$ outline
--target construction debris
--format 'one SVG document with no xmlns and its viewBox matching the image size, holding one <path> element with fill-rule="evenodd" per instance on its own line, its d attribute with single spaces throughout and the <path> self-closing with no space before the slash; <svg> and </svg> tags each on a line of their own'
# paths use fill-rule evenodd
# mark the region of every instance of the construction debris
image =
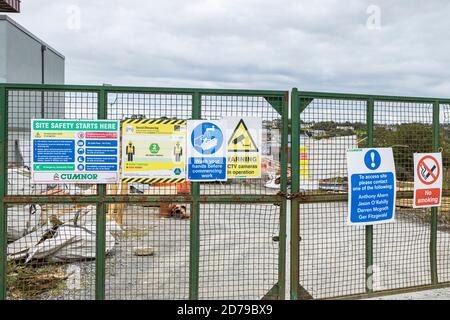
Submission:
<svg viewBox="0 0 450 320">
<path fill-rule="evenodd" d="M 31 173 L 28 167 L 15 167 L 13 168 L 8 168 L 8 190 L 14 191 L 15 194 L 26 195 L 37 195 L 47 191 L 47 185 L 39 185 L 31 183 Z"/>
<path fill-rule="evenodd" d="M 46 223 L 38 227 L 33 231 L 20 238 L 14 242 L 8 245 L 8 259 L 13 260 L 25 260 L 25 264 L 36 259 L 43 260 L 49 262 L 61 262 L 79 260 L 94 259 L 96 255 L 96 222 L 95 207 L 89 206 L 84 208 L 57 216 L 53 215 L 49 216 Z M 107 224 L 106 240 L 106 254 L 110 253 L 114 248 L 116 241 L 114 236 L 121 232 L 121 228 L 113 221 L 109 221 Z"/>
<path fill-rule="evenodd" d="M 190 214 L 188 211 L 186 206 L 184 205 L 169 203 L 161 203 L 160 206 L 160 217 L 163 218 L 171 218 L 188 219 L 190 218 Z"/>
<path fill-rule="evenodd" d="M 134 250 L 133 251 L 134 255 L 139 256 L 150 256 L 154 255 L 155 251 L 154 248 L 150 247 L 136 247 L 132 249 Z"/>
</svg>

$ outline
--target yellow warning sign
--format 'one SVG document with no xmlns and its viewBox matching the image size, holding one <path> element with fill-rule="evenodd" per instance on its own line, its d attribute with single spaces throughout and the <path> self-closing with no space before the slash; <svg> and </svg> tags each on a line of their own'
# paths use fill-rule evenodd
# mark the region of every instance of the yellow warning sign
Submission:
<svg viewBox="0 0 450 320">
<path fill-rule="evenodd" d="M 262 122 L 260 118 L 253 118 L 249 117 L 245 118 L 240 118 L 231 117 L 226 118 L 228 130 L 228 153 L 227 176 L 230 178 L 237 178 L 256 179 L 261 177 L 261 166 Z"/>
<path fill-rule="evenodd" d="M 233 133 L 230 138 L 228 145 L 228 152 L 258 152 L 258 148 L 253 139 L 243 119 L 240 120 Z"/>
<path fill-rule="evenodd" d="M 180 179 L 185 179 L 185 158 L 184 154 L 186 135 L 186 121 L 182 120 L 161 118 L 163 119 L 127 119 L 122 122 L 122 178 L 128 182 L 135 181 L 142 182 L 142 181 L 155 183 L 164 180 L 164 183 L 171 183 Z"/>
<path fill-rule="evenodd" d="M 305 146 L 300 146 L 300 173 L 301 179 L 308 179 L 309 177 L 309 161 L 308 148 Z"/>
</svg>

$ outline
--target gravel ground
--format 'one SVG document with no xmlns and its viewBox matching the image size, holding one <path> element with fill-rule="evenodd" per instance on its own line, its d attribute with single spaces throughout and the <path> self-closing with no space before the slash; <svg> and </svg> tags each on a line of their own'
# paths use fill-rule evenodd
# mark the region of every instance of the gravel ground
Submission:
<svg viewBox="0 0 450 320">
<path fill-rule="evenodd" d="M 201 299 L 261 299 L 277 281 L 278 243 L 273 241 L 273 236 L 278 234 L 278 207 L 273 205 L 218 205 L 208 204 L 201 207 L 200 279 L 199 294 Z M 119 238 L 115 249 L 106 258 L 106 299 L 187 299 L 189 290 L 189 220 L 159 218 L 159 208 L 135 206 L 128 206 L 124 220 L 124 233 Z M 364 227 L 346 226 L 345 221 L 347 207 L 345 203 L 302 204 L 300 209 L 301 233 L 300 282 L 314 298 L 328 298 L 365 292 L 365 238 Z M 374 226 L 374 256 L 376 277 L 372 278 L 375 291 L 430 284 L 429 248 L 430 226 L 408 212 L 399 210 L 396 223 Z M 56 295 L 41 297 L 45 299 L 94 299 L 95 261 L 73 263 L 68 265 L 69 283 L 74 283 L 75 289 L 65 289 Z M 440 281 L 450 281 L 450 234 L 446 231 L 439 231 L 438 261 Z M 416 299 L 440 298 L 448 296 L 448 290 L 443 289 L 382 298 L 403 299 Z M 138 257 L 132 253 L 136 247 L 149 247 L 154 249 L 155 255 Z"/>
<path fill-rule="evenodd" d="M 200 275 L 199 294 L 200 299 L 260 299 L 277 283 L 278 243 L 273 241 L 273 236 L 278 235 L 278 206 L 270 205 L 220 205 L 202 205 L 201 210 Z M 106 259 L 106 299 L 189 299 L 189 236 L 190 220 L 159 218 L 159 208 L 135 206 L 129 206 L 124 217 L 124 233 L 119 237 L 114 250 Z M 73 263 L 68 265 L 68 269 L 77 271 L 67 281 L 75 284 L 76 289 L 65 289 L 53 296 L 43 295 L 41 299 L 93 299 L 95 295 L 95 261 Z M 134 248 L 154 248 L 155 254 L 150 256 L 137 256 L 133 254 Z"/>
<path fill-rule="evenodd" d="M 365 289 L 365 227 L 346 226 L 347 203 L 324 203 L 322 204 L 306 204 L 300 206 L 300 231 L 302 239 L 300 243 L 300 282 L 314 298 L 330 298 L 339 296 L 363 293 Z M 430 226 L 414 216 L 411 211 L 405 212 L 398 210 L 395 223 L 374 226 L 374 268 L 375 275 L 372 280 L 374 290 L 384 290 L 431 284 L 429 256 Z M 446 231 L 438 231 L 438 267 L 440 281 L 449 281 L 450 275 L 450 234 Z"/>
<path fill-rule="evenodd" d="M 450 300 L 450 288 L 445 288 L 443 289 L 429 290 L 425 291 L 395 295 L 380 297 L 368 299 L 366 300 Z"/>
</svg>

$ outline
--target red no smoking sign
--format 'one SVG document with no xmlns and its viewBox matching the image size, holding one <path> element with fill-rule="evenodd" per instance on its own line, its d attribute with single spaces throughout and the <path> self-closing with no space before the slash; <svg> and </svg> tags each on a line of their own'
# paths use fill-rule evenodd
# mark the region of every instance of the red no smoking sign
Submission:
<svg viewBox="0 0 450 320">
<path fill-rule="evenodd" d="M 431 153 L 429 154 L 414 154 L 414 165 L 415 169 L 414 180 L 414 208 L 433 207 L 441 206 L 442 184 L 442 157 L 441 153 Z"/>
<path fill-rule="evenodd" d="M 439 178 L 441 169 L 440 168 L 441 164 L 438 161 L 435 156 L 427 155 L 419 160 L 417 167 L 417 174 L 421 182 L 426 185 L 431 185 L 435 183 Z"/>
</svg>

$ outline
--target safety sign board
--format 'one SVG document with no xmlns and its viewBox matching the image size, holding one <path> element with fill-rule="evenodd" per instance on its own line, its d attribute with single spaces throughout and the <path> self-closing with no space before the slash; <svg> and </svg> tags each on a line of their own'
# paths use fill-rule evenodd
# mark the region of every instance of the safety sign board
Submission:
<svg viewBox="0 0 450 320">
<path fill-rule="evenodd" d="M 105 120 L 81 120 L 31 119 L 31 126 L 32 159 L 31 170 L 32 183 L 53 184 L 91 184 L 116 183 L 119 178 L 119 150 L 118 145 L 120 128 L 119 121 Z"/>
<path fill-rule="evenodd" d="M 300 168 L 299 172 L 301 180 L 304 180 L 309 179 L 309 150 L 307 146 L 300 146 L 300 157 L 299 168 Z"/>
<path fill-rule="evenodd" d="M 227 125 L 227 137 L 228 159 L 227 169 L 228 173 L 228 178 L 242 178 L 253 179 L 261 177 L 261 158 L 262 136 L 262 122 L 260 118 L 252 117 L 247 117 L 243 118 L 237 117 L 227 117 L 223 119 Z"/>
<path fill-rule="evenodd" d="M 396 180 L 395 167 L 392 148 L 376 148 L 372 149 L 353 149 L 347 151 L 347 160 L 349 189 L 348 206 L 348 223 L 351 225 L 368 225 L 391 222 L 395 220 Z"/>
<path fill-rule="evenodd" d="M 443 174 L 442 165 L 442 153 L 423 153 L 421 154 L 414 154 L 414 208 L 434 207 L 438 207 L 441 205 L 442 189 L 442 172 Z"/>
<path fill-rule="evenodd" d="M 227 145 L 225 139 L 225 126 L 222 121 L 198 120 L 191 120 L 187 122 L 187 162 L 188 180 L 193 181 L 205 182 L 210 181 L 227 181 Z"/>
<path fill-rule="evenodd" d="M 186 129 L 186 120 L 164 119 L 127 119 L 122 122 L 122 179 L 126 182 L 157 183 L 179 183 L 185 181 L 185 167 Z"/>
</svg>

